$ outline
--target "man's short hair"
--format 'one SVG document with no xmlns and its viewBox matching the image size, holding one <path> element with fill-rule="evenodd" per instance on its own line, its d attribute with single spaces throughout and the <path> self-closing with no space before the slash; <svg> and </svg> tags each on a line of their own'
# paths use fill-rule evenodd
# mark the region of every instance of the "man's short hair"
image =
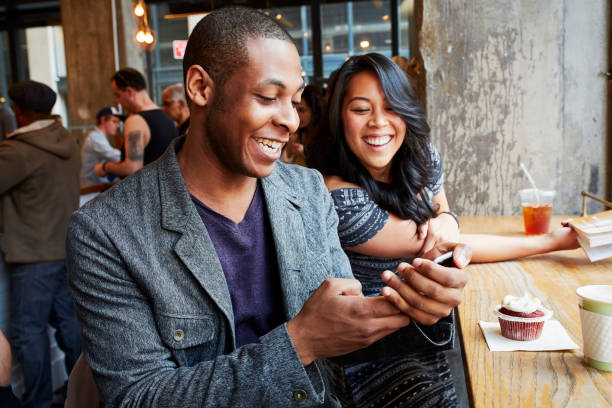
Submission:
<svg viewBox="0 0 612 408">
<path fill-rule="evenodd" d="M 270 17 L 253 9 L 242 7 L 228 7 L 215 10 L 203 18 L 196 26 L 191 34 L 185 51 L 183 63 L 183 76 L 184 82 L 189 67 L 193 65 L 201 65 L 218 87 L 222 88 L 226 81 L 239 69 L 248 64 L 248 57 L 247 40 L 252 39 L 268 38 L 283 40 L 293 43 L 292 38 L 285 29 Z"/>
<path fill-rule="evenodd" d="M 116 72 L 111 79 L 115 82 L 117 88 L 124 90 L 128 87 L 132 87 L 136 91 L 140 91 L 146 89 L 146 84 L 145 79 L 141 73 L 134 69 L 129 67 L 125 67 Z"/>
<path fill-rule="evenodd" d="M 56 92 L 48 86 L 39 82 L 28 80 L 26 81 L 18 82 L 9 87 L 8 92 L 9 97 L 20 110 L 46 114 L 50 114 L 57 98 Z"/>
<path fill-rule="evenodd" d="M 165 88 L 164 89 L 162 93 L 169 92 L 172 99 L 177 101 L 180 100 L 186 102 L 186 98 L 184 89 L 183 84 L 179 83 L 171 85 L 170 85 Z"/>
</svg>

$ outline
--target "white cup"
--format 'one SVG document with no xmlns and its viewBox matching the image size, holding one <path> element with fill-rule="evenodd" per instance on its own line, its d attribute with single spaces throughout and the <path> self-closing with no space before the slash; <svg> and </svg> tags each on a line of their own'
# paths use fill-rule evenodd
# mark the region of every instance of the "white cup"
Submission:
<svg viewBox="0 0 612 408">
<path fill-rule="evenodd" d="M 579 305 L 583 340 L 583 351 L 587 364 L 600 370 L 607 371 L 612 371 L 612 285 L 589 285 L 581 287 L 576 290 L 580 301 Z"/>
</svg>

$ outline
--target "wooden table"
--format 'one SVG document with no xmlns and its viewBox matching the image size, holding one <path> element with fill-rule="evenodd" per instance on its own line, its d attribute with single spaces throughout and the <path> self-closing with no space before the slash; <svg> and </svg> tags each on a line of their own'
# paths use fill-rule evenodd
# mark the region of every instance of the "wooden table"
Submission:
<svg viewBox="0 0 612 408">
<path fill-rule="evenodd" d="M 612 372 L 597 371 L 584 363 L 582 350 L 550 352 L 491 352 L 478 325 L 478 321 L 497 321 L 492 309 L 507 294 L 520 295 L 527 291 L 540 298 L 545 306 L 553 310 L 553 318 L 560 322 L 574 342 L 582 348 L 582 338 L 576 288 L 589 284 L 612 284 L 612 259 L 591 263 L 581 249 L 531 257 L 509 262 L 469 265 L 468 270 L 469 282 L 466 288 L 463 302 L 459 307 L 459 318 L 462 337 L 467 386 L 472 407 L 612 407 Z M 460 217 L 462 233 L 490 233 L 510 235 L 523 234 L 522 216 L 491 216 L 487 217 Z M 553 216 L 552 225 L 558 225 L 563 216 Z"/>
</svg>

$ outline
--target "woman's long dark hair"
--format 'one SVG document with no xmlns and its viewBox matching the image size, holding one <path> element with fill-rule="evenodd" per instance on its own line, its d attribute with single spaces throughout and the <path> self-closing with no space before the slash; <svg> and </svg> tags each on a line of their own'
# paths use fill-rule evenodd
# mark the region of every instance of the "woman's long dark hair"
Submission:
<svg viewBox="0 0 612 408">
<path fill-rule="evenodd" d="M 430 129 L 427 123 L 424 110 L 418 102 L 414 88 L 400 68 L 384 55 L 374 53 L 352 57 L 342 65 L 329 89 L 330 93 L 327 111 L 323 118 L 322 126 L 315 146 L 316 152 L 309 161 L 308 165 L 317 169 L 324 174 L 340 176 L 345 181 L 361 186 L 380 207 L 405 219 L 411 219 L 420 224 L 435 216 L 436 212 L 423 192 L 425 188 L 434 185 L 439 175 L 429 138 Z M 391 169 L 392 185 L 374 180 L 350 149 L 346 142 L 342 120 L 342 104 L 348 84 L 355 75 L 365 71 L 375 72 L 380 82 L 387 101 L 394 112 L 400 115 L 406 124 L 406 134 L 402 145 L 394 157 Z"/>
</svg>

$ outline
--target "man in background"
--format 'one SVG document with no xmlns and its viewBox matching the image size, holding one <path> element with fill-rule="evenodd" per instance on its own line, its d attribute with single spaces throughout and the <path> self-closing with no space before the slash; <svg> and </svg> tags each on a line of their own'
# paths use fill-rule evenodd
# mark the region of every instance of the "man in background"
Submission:
<svg viewBox="0 0 612 408">
<path fill-rule="evenodd" d="M 171 85 L 165 88 L 162 93 L 162 109 L 177 125 L 178 134 L 182 135 L 186 134 L 189 127 L 189 120 L 190 114 L 185 97 L 185 92 L 182 84 L 178 83 L 178 84 Z"/>
<path fill-rule="evenodd" d="M 95 164 L 102 162 L 103 170 L 108 162 L 117 162 L 121 161 L 121 152 L 110 144 L 109 140 L 116 136 L 120 125 L 120 121 L 124 120 L 125 116 L 121 114 L 115 107 L 104 107 L 96 114 L 97 124 L 96 128 L 89 133 L 83 145 L 81 159 L 82 157 L 81 184 L 96 184 L 110 181 L 108 177 L 99 177 L 95 175 L 94 168 Z"/>
<path fill-rule="evenodd" d="M 33 81 L 24 81 L 10 86 L 8 93 L 12 102 L 18 127 L 0 145 L 0 226 L 2 234 L 1 246 L 11 282 L 10 321 L 10 339 L 16 357 L 23 369 L 25 391 L 22 398 L 22 407 L 51 407 L 52 391 L 49 341 L 47 333 L 48 323 L 55 327 L 57 343 L 64 352 L 67 371 L 70 372 L 80 353 L 80 335 L 74 312 L 73 301 L 66 281 L 65 250 L 66 233 L 71 213 L 78 208 L 80 159 L 78 147 L 74 139 L 59 122 L 51 118 L 51 110 L 56 100 L 56 93 L 46 85 Z"/>
<path fill-rule="evenodd" d="M 105 177 L 112 174 L 122 178 L 132 174 L 144 166 L 155 160 L 165 151 L 171 140 L 177 136 L 177 130 L 173 122 L 151 99 L 147 91 L 144 77 L 136 70 L 128 67 L 118 71 L 112 76 L 111 87 L 117 103 L 121 104 L 130 114 L 126 120 L 124 128 L 125 157 L 123 161 L 117 162 L 98 163 L 94 167 L 95 174 L 99 177 Z"/>
<path fill-rule="evenodd" d="M 6 135 L 12 132 L 16 129 L 16 124 L 15 117 L 12 111 L 8 105 L 1 101 L 0 106 L 0 142 L 6 137 Z"/>
</svg>

